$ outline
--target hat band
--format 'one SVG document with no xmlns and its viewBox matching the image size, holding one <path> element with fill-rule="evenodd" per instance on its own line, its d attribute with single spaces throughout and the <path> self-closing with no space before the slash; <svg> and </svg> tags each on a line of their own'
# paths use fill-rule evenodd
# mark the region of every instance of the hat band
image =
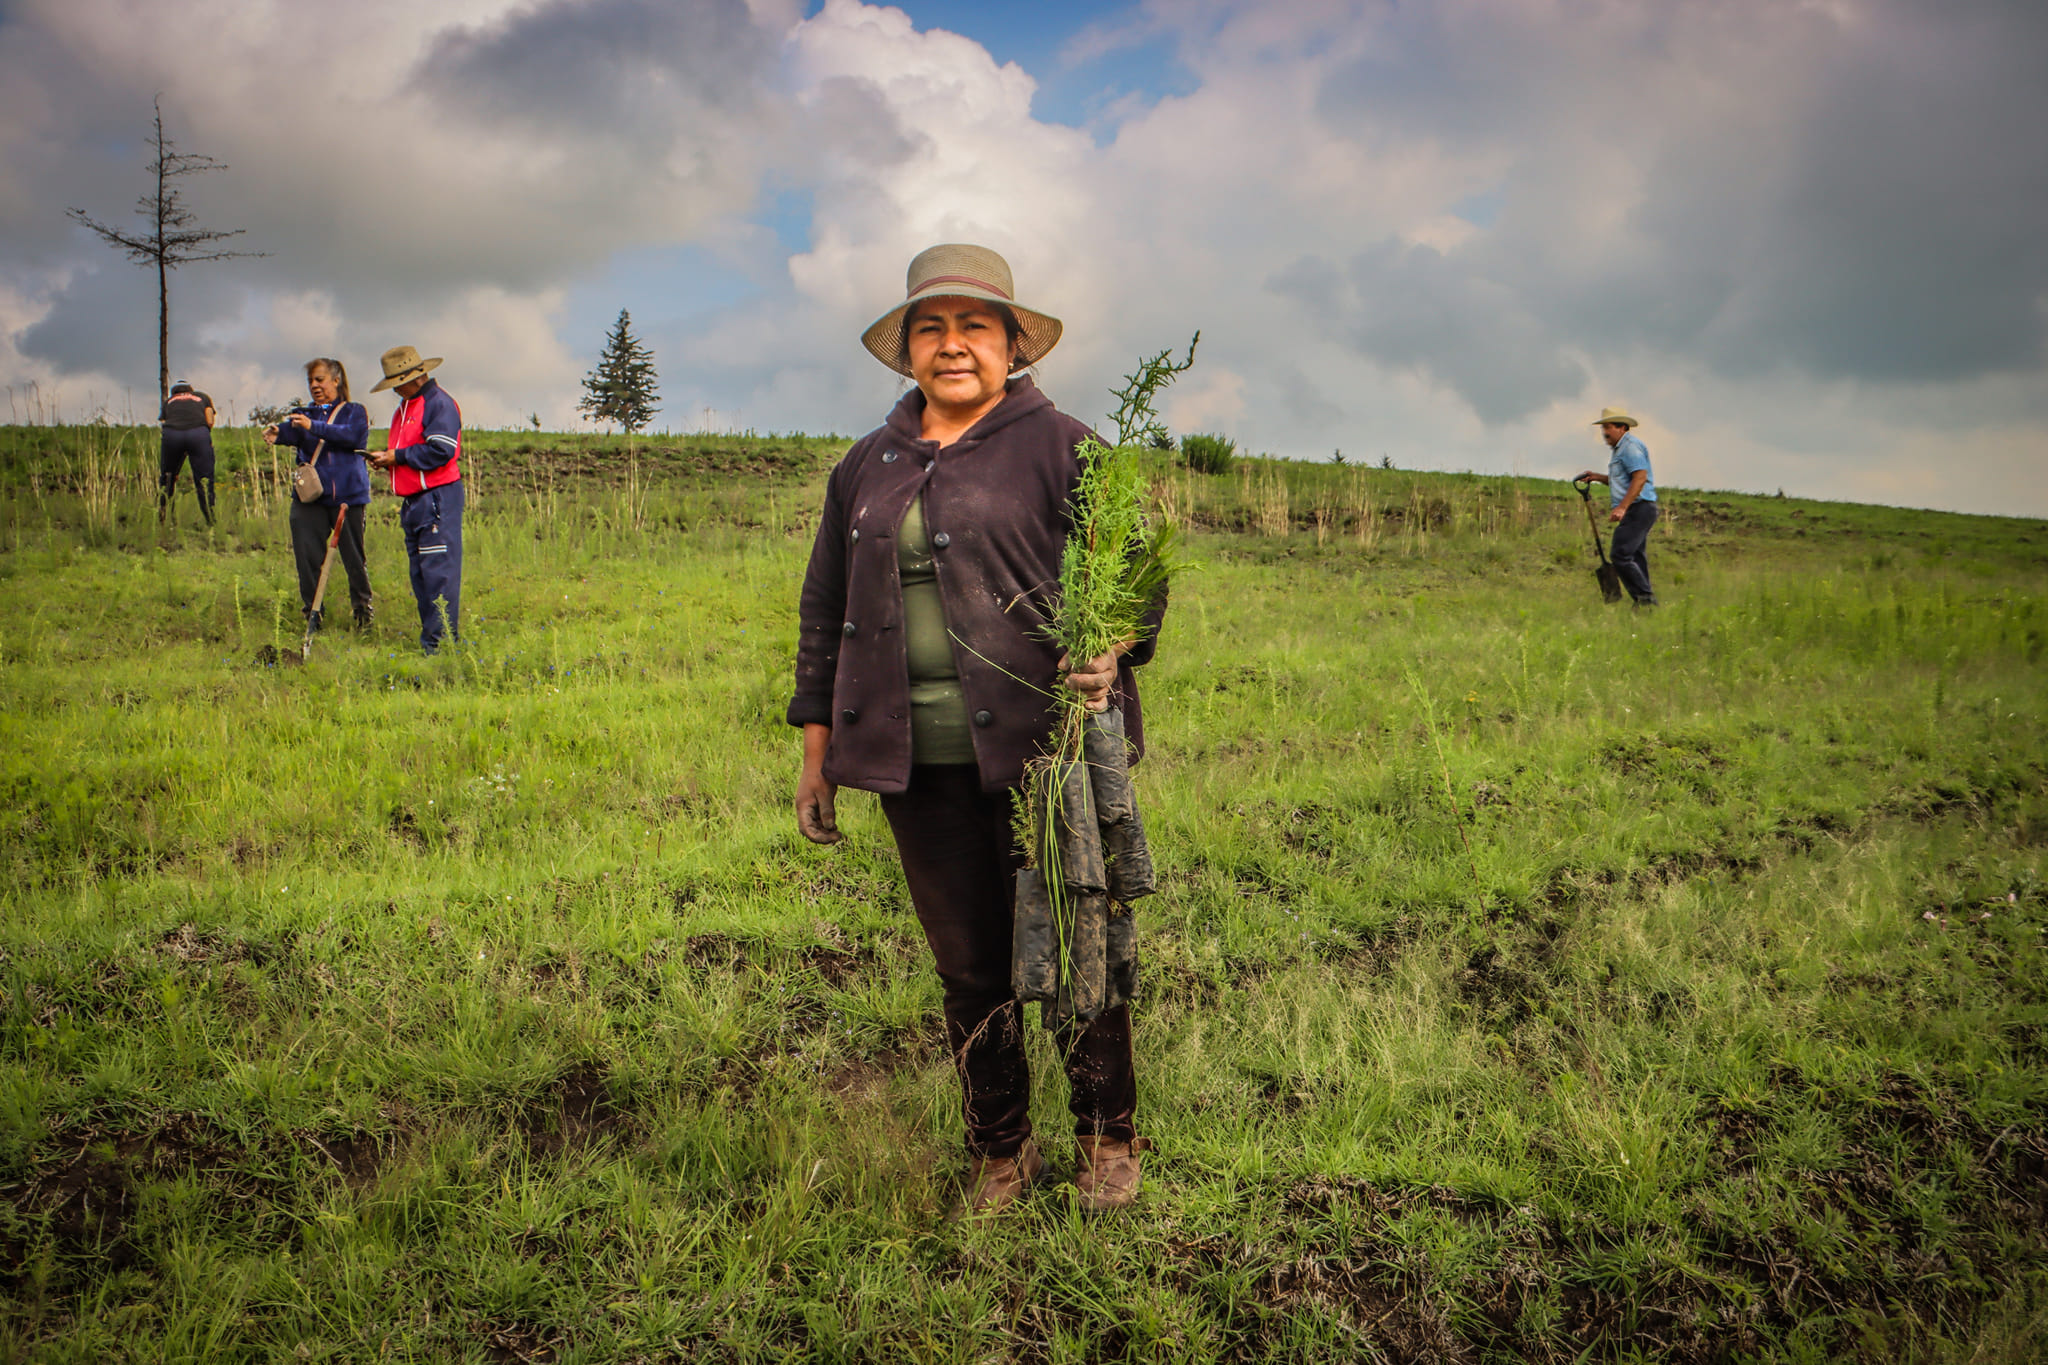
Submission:
<svg viewBox="0 0 2048 1365">
<path fill-rule="evenodd" d="M 1006 301 L 1013 301 L 1012 296 L 1009 292 L 989 282 L 973 277 L 961 275 L 935 276 L 923 282 L 911 292 L 910 297 L 915 298 L 936 286 L 948 284 L 962 284 L 972 286 L 998 295 Z"/>
</svg>

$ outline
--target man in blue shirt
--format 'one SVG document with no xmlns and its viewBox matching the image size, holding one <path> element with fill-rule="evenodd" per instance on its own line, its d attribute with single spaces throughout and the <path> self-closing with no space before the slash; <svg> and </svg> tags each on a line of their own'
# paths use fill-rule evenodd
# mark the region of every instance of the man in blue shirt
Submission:
<svg viewBox="0 0 2048 1365">
<path fill-rule="evenodd" d="M 1584 470 L 1575 479 L 1608 484 L 1611 496 L 1610 522 L 1616 523 L 1609 557 L 1636 607 L 1658 605 L 1650 580 L 1646 548 L 1647 537 L 1658 516 L 1657 497 L 1647 450 L 1632 430 L 1639 423 L 1621 407 L 1607 407 L 1595 423 L 1612 452 L 1607 472 Z"/>
</svg>

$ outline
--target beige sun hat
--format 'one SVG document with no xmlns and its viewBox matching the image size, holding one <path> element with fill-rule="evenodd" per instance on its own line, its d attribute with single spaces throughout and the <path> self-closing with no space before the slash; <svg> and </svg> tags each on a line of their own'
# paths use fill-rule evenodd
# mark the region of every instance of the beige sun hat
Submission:
<svg viewBox="0 0 2048 1365">
<path fill-rule="evenodd" d="M 1629 428 L 1639 425 L 1638 420 L 1627 413 L 1624 407 L 1606 407 L 1592 424 L 1598 426 L 1613 423 Z"/>
<path fill-rule="evenodd" d="M 370 392 L 379 392 L 424 376 L 444 362 L 440 357 L 423 359 L 413 346 L 398 346 L 384 352 L 381 361 L 384 377 Z"/>
<path fill-rule="evenodd" d="M 922 251 L 912 261 L 907 272 L 905 301 L 873 322 L 862 334 L 863 345 L 890 369 L 907 376 L 911 374 L 904 362 L 904 322 L 909 309 L 924 298 L 966 297 L 1004 305 L 1014 313 L 1020 326 L 1016 370 L 1028 367 L 1044 357 L 1059 340 L 1063 330 L 1060 320 L 1017 304 L 1010 266 L 1000 254 L 986 247 L 964 244 L 941 244 Z"/>
</svg>

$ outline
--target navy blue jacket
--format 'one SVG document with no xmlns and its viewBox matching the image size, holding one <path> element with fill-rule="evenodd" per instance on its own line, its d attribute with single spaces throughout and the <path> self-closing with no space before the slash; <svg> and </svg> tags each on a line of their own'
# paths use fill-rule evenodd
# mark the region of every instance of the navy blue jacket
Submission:
<svg viewBox="0 0 2048 1365">
<path fill-rule="evenodd" d="M 369 471 L 362 452 L 368 438 L 368 411 L 360 404 L 348 401 L 331 410 L 325 405 L 310 405 L 297 409 L 313 419 L 310 427 L 303 430 L 288 421 L 278 425 L 278 442 L 299 448 L 296 463 L 305 464 L 316 446 L 323 442 L 316 467 L 325 492 L 319 502 L 330 507 L 367 505 L 370 499 Z"/>
</svg>

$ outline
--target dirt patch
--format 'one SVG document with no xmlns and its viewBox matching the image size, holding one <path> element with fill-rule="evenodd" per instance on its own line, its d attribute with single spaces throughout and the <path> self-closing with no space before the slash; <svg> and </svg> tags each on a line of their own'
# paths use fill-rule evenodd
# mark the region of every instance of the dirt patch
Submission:
<svg viewBox="0 0 2048 1365">
<path fill-rule="evenodd" d="M 135 1265 L 139 1254 L 129 1235 L 142 1183 L 195 1171 L 205 1176 L 238 1176 L 232 1150 L 197 1123 L 185 1123 L 151 1134 L 72 1134 L 69 1153 L 41 1163 L 27 1180 L 5 1192 L 23 1223 L 43 1222 L 60 1253 L 104 1258 L 108 1273 Z M 27 1247 L 0 1244 L 0 1261 L 17 1268 L 25 1263 Z M 16 1272 L 0 1272 L 0 1282 L 14 1283 Z"/>
<path fill-rule="evenodd" d="M 1953 1334 L 2034 1263 L 2002 1252 L 2015 1233 L 2035 1238 L 2048 1223 L 2048 1114 L 2036 1112 L 1994 1133 L 1961 1109 L 1958 1099 L 1900 1074 L 1861 1100 L 1830 1093 L 1785 1066 L 1771 1077 L 1771 1094 L 1757 1103 L 1717 1099 L 1702 1105 L 1696 1121 L 1714 1135 L 1710 1162 L 1716 1179 L 1743 1179 L 1776 1129 L 1771 1115 L 1788 1107 L 1826 1107 L 1844 1131 L 1836 1166 L 1792 1179 L 1798 1207 L 1786 1220 L 1735 1226 L 1701 1206 L 1688 1217 L 1690 1254 L 1649 1258 L 1618 1229 L 1546 1215 L 1438 1186 L 1400 1187 L 1335 1176 L 1296 1181 L 1277 1190 L 1279 1210 L 1313 1244 L 1319 1223 L 1343 1224 L 1342 1255 L 1218 1239 L 1170 1244 L 1187 1288 L 1213 1272 L 1256 1270 L 1254 1302 L 1268 1340 L 1279 1317 L 1314 1304 L 1382 1359 L 1406 1361 L 1512 1358 L 1536 1361 L 1607 1360 L 1638 1352 L 1687 1365 L 1738 1360 L 1801 1330 L 1838 1358 L 1889 1359 L 1938 1330 Z M 1454 1282 L 1439 1281 L 1399 1221 L 1423 1211 L 1482 1226 L 1498 1253 Z M 1973 1174 L 1935 1224 L 1924 1220 L 1918 1202 L 1929 1181 L 1965 1168 Z M 1817 1249 L 1803 1225 L 1843 1227 L 1849 1236 L 1831 1249 Z M 1857 1335 L 1859 1321 L 1888 1324 L 1882 1348 Z"/>
<path fill-rule="evenodd" d="M 1231 1358 L 1245 1360 L 1263 1358 L 1267 1347 L 1278 1344 L 1282 1321 L 1312 1306 L 1351 1336 L 1359 1358 L 1408 1365 L 1476 1361 L 1479 1353 L 1452 1329 L 1432 1297 L 1412 1292 L 1392 1266 L 1354 1258 L 1298 1256 L 1267 1260 L 1259 1248 L 1222 1236 L 1202 1239 L 1169 1241 L 1166 1248 L 1172 1276 L 1184 1289 L 1195 1293 L 1203 1280 L 1220 1275 L 1242 1284 L 1246 1269 L 1259 1270 L 1250 1287 L 1250 1322 L 1240 1323 L 1248 1340 Z"/>
<path fill-rule="evenodd" d="M 1551 995 L 1548 983 L 1541 977 L 1505 960 L 1499 948 L 1489 945 L 1475 950 L 1454 979 L 1459 1001 L 1495 1027 L 1511 1028 L 1548 1009 Z"/>
<path fill-rule="evenodd" d="M 522 1111 L 517 1125 L 532 1155 L 549 1158 L 580 1150 L 608 1138 L 630 1135 L 637 1129 L 633 1117 L 612 1099 L 608 1068 L 599 1063 L 585 1061 L 556 1079 L 542 1097 Z"/>
<path fill-rule="evenodd" d="M 475 1332 L 482 1344 L 485 1358 L 497 1365 L 551 1365 L 560 1358 L 566 1339 L 559 1329 L 521 1321 L 491 1320 L 477 1324 Z"/>
<path fill-rule="evenodd" d="M 800 959 L 804 966 L 815 972 L 824 983 L 834 989 L 844 989 L 863 971 L 878 960 L 873 950 L 862 945 L 849 949 L 821 945 L 804 950 Z"/>
<path fill-rule="evenodd" d="M 184 965 L 221 964 L 248 961 L 260 966 L 276 961 L 290 951 L 290 942 L 275 944 L 226 936 L 211 930 L 203 931 L 187 921 L 165 932 L 153 947 L 159 955 Z"/>
<path fill-rule="evenodd" d="M 388 814 L 387 829 L 391 835 L 410 845 L 415 852 L 426 852 L 428 841 L 419 826 L 416 814 L 409 806 L 402 805 L 393 808 Z"/>
<path fill-rule="evenodd" d="M 873 1057 L 847 1059 L 836 1066 L 824 1079 L 825 1089 L 843 1100 L 868 1100 L 880 1097 L 899 1074 L 921 1068 L 938 1059 L 942 1053 L 937 1035 L 922 1040 L 924 1045 L 891 1048 Z"/>
<path fill-rule="evenodd" d="M 719 966 L 729 968 L 736 967 L 747 960 L 746 948 L 737 940 L 726 934 L 710 933 L 690 937 L 683 945 L 680 956 L 684 963 L 697 967 Z"/>
<path fill-rule="evenodd" d="M 366 1132 L 341 1136 L 317 1137 L 311 1134 L 300 1134 L 300 1140 L 305 1151 L 337 1173 L 350 1188 L 358 1190 L 371 1186 L 395 1154 L 397 1142 L 395 1137 L 380 1137 Z"/>
</svg>

